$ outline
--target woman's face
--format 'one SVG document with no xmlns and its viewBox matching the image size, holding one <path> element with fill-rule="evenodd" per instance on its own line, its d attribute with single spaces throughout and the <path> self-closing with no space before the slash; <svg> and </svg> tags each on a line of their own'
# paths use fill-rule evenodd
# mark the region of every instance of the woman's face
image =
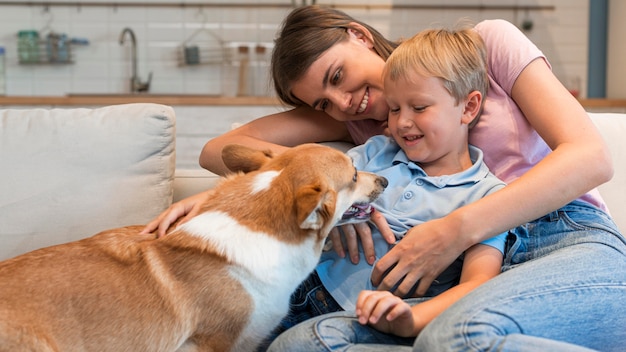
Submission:
<svg viewBox="0 0 626 352">
<path fill-rule="evenodd" d="M 383 84 L 381 75 L 385 62 L 372 48 L 371 41 L 357 32 L 348 29 L 349 39 L 334 45 L 325 52 L 311 65 L 302 78 L 293 84 L 292 92 L 296 97 L 315 109 L 324 111 L 338 121 L 348 121 L 368 119 L 383 121 L 387 119 L 388 107 L 383 95 Z"/>
</svg>

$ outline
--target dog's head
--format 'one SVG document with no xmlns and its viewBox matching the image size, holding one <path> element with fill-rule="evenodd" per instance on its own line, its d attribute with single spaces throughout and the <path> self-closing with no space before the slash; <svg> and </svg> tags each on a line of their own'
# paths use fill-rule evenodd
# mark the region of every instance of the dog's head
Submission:
<svg viewBox="0 0 626 352">
<path fill-rule="evenodd" d="M 266 226 L 296 226 L 301 230 L 314 230 L 323 238 L 353 204 L 367 204 L 377 198 L 387 185 L 387 179 L 371 173 L 358 171 L 354 167 L 350 158 L 338 150 L 317 144 L 306 144 L 295 147 L 275 156 L 271 152 L 252 149 L 244 146 L 232 144 L 223 149 L 222 156 L 225 164 L 232 171 L 246 173 L 251 202 L 257 202 L 256 206 L 268 208 Z M 285 224 L 292 219 L 294 224 Z M 258 224 L 258 218 L 253 223 Z"/>
</svg>

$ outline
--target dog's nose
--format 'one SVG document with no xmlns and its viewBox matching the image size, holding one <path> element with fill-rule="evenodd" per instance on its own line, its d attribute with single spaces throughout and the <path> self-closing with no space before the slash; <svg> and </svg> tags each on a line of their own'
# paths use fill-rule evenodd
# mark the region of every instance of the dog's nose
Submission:
<svg viewBox="0 0 626 352">
<path fill-rule="evenodd" d="M 387 187 L 388 185 L 388 181 L 385 177 L 379 176 L 376 181 L 376 183 L 380 185 L 383 189 Z"/>
</svg>

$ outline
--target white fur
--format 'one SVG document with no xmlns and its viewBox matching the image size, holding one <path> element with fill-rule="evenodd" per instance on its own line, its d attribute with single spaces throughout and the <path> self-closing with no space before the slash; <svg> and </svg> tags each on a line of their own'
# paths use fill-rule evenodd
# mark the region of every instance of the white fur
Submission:
<svg viewBox="0 0 626 352">
<path fill-rule="evenodd" d="M 241 225 L 227 213 L 215 211 L 211 211 L 199 215 L 181 226 L 181 230 L 185 231 L 192 235 L 200 237 L 208 241 L 215 247 L 219 254 L 240 265 L 248 270 L 255 276 L 270 284 L 277 281 L 289 282 L 298 279 L 299 273 L 305 268 L 315 267 L 317 260 L 317 255 L 314 242 L 317 236 L 310 236 L 302 243 L 298 245 L 292 245 L 282 242 L 275 237 L 264 233 L 253 231 L 246 227 Z"/>
<path fill-rule="evenodd" d="M 253 194 L 269 189 L 272 182 L 281 172 L 282 171 L 269 171 L 263 172 L 255 176 L 254 181 L 252 187 L 251 194 Z"/>
<path fill-rule="evenodd" d="M 334 215 L 331 222 L 332 222 L 333 226 L 340 220 L 344 212 L 349 209 L 352 204 L 362 202 L 369 202 L 369 197 L 365 196 L 366 192 L 364 192 L 357 188 L 358 190 L 352 191 L 345 189 L 338 192 L 337 195 L 335 206 L 337 210 Z"/>
<path fill-rule="evenodd" d="M 218 252 L 232 262 L 241 266 L 231 265 L 230 272 L 245 288 L 254 302 L 249 324 L 242 333 L 233 350 L 238 351 L 249 351 L 275 327 L 276 322 L 288 313 L 288 304 L 290 295 L 315 267 L 321 252 L 321 243 L 314 243 L 318 236 L 312 235 L 298 245 L 285 243 L 265 233 L 253 231 L 239 224 L 234 218 L 223 212 L 211 211 L 200 215 L 181 226 L 181 230 L 210 242 Z"/>
<path fill-rule="evenodd" d="M 319 211 L 323 203 L 323 199 L 320 199 L 315 208 L 299 226 L 304 229 L 318 230 L 324 225 L 321 217 Z"/>
</svg>

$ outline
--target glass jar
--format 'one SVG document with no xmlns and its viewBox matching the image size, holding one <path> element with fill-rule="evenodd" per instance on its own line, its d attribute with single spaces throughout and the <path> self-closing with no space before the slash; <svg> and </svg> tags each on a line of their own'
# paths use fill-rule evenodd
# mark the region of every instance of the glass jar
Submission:
<svg viewBox="0 0 626 352">
<path fill-rule="evenodd" d="M 20 63 L 35 63 L 39 62 L 39 49 L 38 45 L 39 37 L 38 32 L 34 30 L 23 30 L 18 32 L 18 57 Z"/>
</svg>

